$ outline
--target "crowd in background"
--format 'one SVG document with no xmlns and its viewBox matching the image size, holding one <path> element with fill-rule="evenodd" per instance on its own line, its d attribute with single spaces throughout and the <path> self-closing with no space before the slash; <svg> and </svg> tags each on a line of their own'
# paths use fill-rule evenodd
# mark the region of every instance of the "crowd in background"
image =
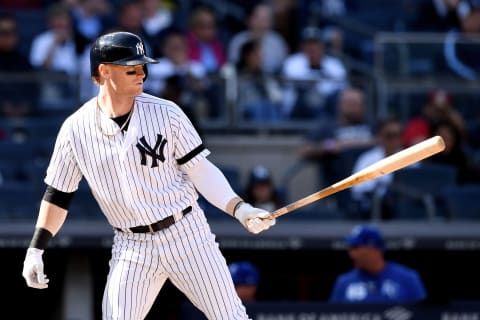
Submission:
<svg viewBox="0 0 480 320">
<path fill-rule="evenodd" d="M 14 1 L 2 0 L 2 31 L 0 43 L 2 47 L 2 72 L 20 72 L 35 70 L 51 73 L 50 81 L 41 81 L 40 87 L 26 95 L 9 89 L 11 99 L 20 101 L 12 108 L 12 101 L 1 103 L 3 115 L 41 113 L 43 108 L 74 109 L 76 101 L 85 102 L 97 92 L 90 80 L 89 65 L 89 47 L 92 40 L 102 33 L 117 30 L 129 31 L 140 35 L 146 44 L 147 53 L 161 61 L 150 69 L 151 81 L 146 83 L 145 90 L 153 94 L 175 98 L 185 108 L 190 108 L 195 116 L 215 118 L 224 113 L 219 84 L 212 80 L 213 76 L 232 72 L 237 76 L 239 93 L 236 107 L 241 118 L 252 121 L 271 121 L 333 117 L 335 113 L 335 101 L 341 91 L 353 85 L 351 78 L 360 71 L 354 67 L 356 63 L 372 66 L 374 57 L 373 38 L 356 32 L 347 22 L 356 19 L 381 31 L 413 31 L 449 33 L 442 56 L 431 55 L 431 62 L 437 71 L 445 71 L 460 79 L 475 80 L 478 68 L 477 49 L 471 45 L 456 43 L 455 39 L 477 33 L 480 29 L 480 16 L 477 2 L 473 0 L 449 0 L 397 1 L 383 17 L 375 17 L 377 10 L 382 10 L 381 1 L 364 2 L 350 0 L 300 1 L 226 1 L 217 6 L 208 1 L 124 0 L 62 0 Z M 78 88 L 62 80 L 55 81 L 54 75 L 59 73 L 79 78 Z M 396 13 L 395 19 L 389 19 L 392 12 Z M 79 100 L 67 100 L 75 95 Z"/>
<path fill-rule="evenodd" d="M 436 70 L 446 72 L 454 81 L 476 80 L 478 71 L 477 47 L 455 42 L 480 31 L 480 2 L 473 0 L 452 0 L 398 1 L 388 4 L 399 9 L 394 19 L 386 13 L 381 16 L 381 1 L 326 0 L 320 1 L 224 1 L 220 4 L 211 1 L 109 0 L 58 0 L 14 1 L 2 0 L 0 18 L 0 73 L 13 77 L 2 76 L 0 107 L 1 120 L 0 139 L 11 140 L 22 135 L 21 128 L 12 132 L 2 127 L 8 119 L 51 117 L 59 112 L 62 117 L 75 110 L 83 102 L 96 95 L 96 87 L 90 79 L 89 52 L 91 41 L 104 32 L 123 30 L 138 34 L 144 40 L 148 54 L 158 59 L 159 63 L 149 66 L 145 91 L 177 102 L 200 129 L 202 120 L 221 117 L 227 108 L 222 93 L 225 89 L 216 79 L 223 75 L 235 75 L 238 92 L 235 109 L 242 120 L 261 123 L 303 120 L 315 121 L 316 130 L 305 132 L 305 144 L 298 149 L 298 158 L 319 164 L 320 181 L 327 185 L 388 155 L 434 135 L 441 135 L 447 143 L 447 149 L 430 161 L 455 167 L 458 171 L 456 183 L 463 184 L 480 183 L 479 162 L 480 113 L 472 106 L 474 117 L 465 117 L 453 94 L 441 88 L 425 94 L 414 107 L 419 111 L 404 119 L 394 113 L 382 119 L 375 117 L 375 101 L 368 97 L 365 88 L 351 80 L 362 73 L 352 60 L 373 67 L 374 51 L 371 38 L 357 35 L 344 27 L 352 24 L 353 18 L 366 21 L 385 31 L 442 32 L 446 35 L 443 56 L 430 56 Z M 387 176 L 352 190 L 353 207 L 345 210 L 368 216 L 376 196 L 382 198 L 384 211 L 388 212 L 389 193 L 386 188 L 392 178 Z M 339 161 L 341 155 L 351 150 L 355 160 L 347 165 Z M 33 71 L 42 71 L 34 77 Z M 273 201 L 278 206 L 282 201 Z"/>
<path fill-rule="evenodd" d="M 440 86 L 432 90 L 421 91 L 410 101 L 410 114 L 394 108 L 378 118 L 376 101 L 366 82 L 374 76 L 375 55 L 374 36 L 376 31 L 405 32 L 440 32 L 445 35 L 440 50 L 429 52 L 428 59 L 411 65 L 413 75 L 446 78 L 455 83 L 476 84 L 480 69 L 477 46 L 461 41 L 474 38 L 480 30 L 480 0 L 227 0 L 0 0 L 0 197 L 0 218 L 25 218 L 12 205 L 18 206 L 30 218 L 41 195 L 28 196 L 31 189 L 42 183 L 48 158 L 61 121 L 84 102 L 96 95 L 97 88 L 90 79 L 89 51 L 92 40 L 103 33 L 119 29 L 140 34 L 146 45 L 147 54 L 156 58 L 160 63 L 148 66 L 148 79 L 143 86 L 146 92 L 174 101 L 184 110 L 202 135 L 209 132 L 202 125 L 205 120 L 224 119 L 227 112 L 224 93 L 229 90 L 219 78 L 234 78 L 236 88 L 235 111 L 239 121 L 256 125 L 294 123 L 304 138 L 294 154 L 300 163 L 314 164 L 318 170 L 319 190 L 385 157 L 434 135 L 440 135 L 446 143 L 445 151 L 409 169 L 432 172 L 427 176 L 415 171 L 414 187 L 404 188 L 392 173 L 318 202 L 333 208 L 335 217 L 354 220 L 409 218 L 425 219 L 431 195 L 439 218 L 451 219 L 443 188 L 449 183 L 456 187 L 476 186 L 473 206 L 465 200 L 463 210 L 473 212 L 469 218 L 478 219 L 478 197 L 480 187 L 480 95 L 473 93 L 467 98 Z M 332 301 L 377 302 L 391 294 L 397 299 L 398 287 L 384 281 L 391 272 L 391 263 L 382 257 L 385 249 L 381 232 L 369 229 L 366 236 L 357 227 L 346 240 L 346 248 L 354 267 L 349 273 L 341 275 L 329 290 Z M 290 203 L 285 185 L 272 174 L 268 163 L 259 163 L 251 169 L 242 185 L 232 184 L 237 193 L 254 206 L 270 211 Z M 257 300 L 257 289 L 265 288 L 271 269 L 262 269 L 246 260 L 229 265 L 239 295 L 247 303 Z M 403 284 L 413 282 L 404 298 L 419 300 L 435 295 L 435 290 L 424 290 L 420 273 L 410 270 L 399 281 Z M 93 200 L 80 185 L 72 207 L 89 217 L 95 216 L 86 205 Z M 421 274 L 431 288 L 445 288 L 443 282 L 433 280 L 430 270 Z M 398 57 L 385 55 L 386 71 L 397 72 Z M 371 267 L 389 264 L 390 268 L 371 271 Z M 319 207 L 313 206 L 314 216 L 320 218 Z M 309 215 L 304 212 L 284 219 Z M 302 126 L 305 120 L 314 126 Z M 236 131 L 224 126 L 224 132 Z M 394 95 L 390 103 L 396 103 Z"/>
</svg>

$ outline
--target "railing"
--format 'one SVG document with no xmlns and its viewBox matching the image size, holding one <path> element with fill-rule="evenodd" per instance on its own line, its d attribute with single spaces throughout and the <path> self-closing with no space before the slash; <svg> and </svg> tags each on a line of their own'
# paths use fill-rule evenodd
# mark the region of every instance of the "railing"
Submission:
<svg viewBox="0 0 480 320">
<path fill-rule="evenodd" d="M 476 104 L 479 98 L 480 80 L 478 73 L 478 65 L 471 65 L 471 61 L 462 61 L 461 56 L 466 53 L 471 54 L 478 51 L 480 47 L 480 35 L 463 35 L 455 33 L 396 33 L 377 33 L 374 40 L 375 48 L 374 68 L 376 83 L 378 110 L 379 116 L 394 112 L 406 119 L 419 110 L 425 98 L 432 89 L 441 88 L 445 89 L 454 97 L 454 101 L 462 114 L 468 118 L 476 113 Z"/>
<path fill-rule="evenodd" d="M 237 133 L 244 132 L 288 132 L 304 133 L 313 128 L 316 124 L 315 118 L 323 116 L 335 116 L 335 100 L 327 97 L 317 92 L 315 86 L 324 81 L 333 81 L 327 78 L 315 80 L 290 80 L 280 77 L 270 77 L 265 81 L 270 81 L 275 92 L 275 98 L 265 97 L 265 101 L 260 100 L 249 106 L 245 106 L 245 99 L 254 96 L 256 92 L 248 91 L 245 85 L 250 80 L 262 84 L 263 79 L 246 79 L 242 76 L 238 76 L 233 68 L 227 67 L 220 72 L 202 79 L 203 90 L 195 90 L 188 86 L 177 88 L 175 94 L 176 102 L 189 113 L 202 129 L 208 132 L 225 131 Z M 74 111 L 83 103 L 99 91 L 88 77 L 81 77 L 52 72 L 10 73 L 0 71 L 0 89 L 3 93 L 0 99 L 0 103 L 12 100 L 19 102 L 25 102 L 32 107 L 28 115 L 38 116 L 47 115 L 66 116 Z M 347 81 L 355 85 L 360 85 L 365 91 L 369 105 L 369 118 L 373 118 L 376 112 L 373 102 L 375 91 L 373 78 L 353 77 Z M 266 106 L 279 109 L 276 116 L 247 116 L 246 107 L 253 108 L 262 108 Z M 150 75 L 145 86 L 145 91 L 160 97 L 168 97 L 154 90 L 155 86 L 149 86 L 149 82 L 166 81 Z M 300 106 L 300 101 L 309 99 L 308 106 Z M 301 107 L 305 111 L 297 112 Z M 312 100 L 312 91 L 315 96 Z M 295 95 L 294 101 L 291 95 Z"/>
</svg>

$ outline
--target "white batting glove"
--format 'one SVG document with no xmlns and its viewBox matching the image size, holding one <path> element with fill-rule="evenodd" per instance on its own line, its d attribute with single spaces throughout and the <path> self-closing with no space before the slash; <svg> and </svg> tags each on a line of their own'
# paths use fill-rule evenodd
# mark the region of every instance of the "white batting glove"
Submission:
<svg viewBox="0 0 480 320">
<path fill-rule="evenodd" d="M 28 286 L 33 288 L 42 289 L 47 288 L 49 280 L 44 273 L 44 267 L 42 257 L 44 250 L 39 249 L 35 248 L 28 248 L 24 262 L 24 265 L 22 275 L 25 279 Z"/>
<path fill-rule="evenodd" d="M 247 203 L 241 203 L 235 211 L 234 215 L 242 224 L 248 231 L 257 234 L 262 231 L 266 230 L 275 224 L 276 221 L 274 217 L 270 219 L 270 213 L 262 209 L 256 208 Z"/>
</svg>

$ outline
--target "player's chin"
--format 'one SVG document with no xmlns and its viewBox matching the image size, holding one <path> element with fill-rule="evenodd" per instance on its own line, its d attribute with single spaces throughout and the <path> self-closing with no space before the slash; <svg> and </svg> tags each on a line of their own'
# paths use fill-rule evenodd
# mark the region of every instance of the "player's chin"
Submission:
<svg viewBox="0 0 480 320">
<path fill-rule="evenodd" d="M 139 82 L 141 83 L 136 83 L 133 87 L 132 89 L 137 95 L 141 93 L 142 93 L 143 89 L 143 82 Z"/>
</svg>

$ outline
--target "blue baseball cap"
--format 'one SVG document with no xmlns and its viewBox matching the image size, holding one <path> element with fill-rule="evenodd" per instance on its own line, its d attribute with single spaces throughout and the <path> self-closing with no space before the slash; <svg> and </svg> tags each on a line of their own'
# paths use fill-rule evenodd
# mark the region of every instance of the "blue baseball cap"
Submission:
<svg viewBox="0 0 480 320">
<path fill-rule="evenodd" d="M 259 284 L 259 274 L 257 268 L 251 263 L 247 261 L 239 261 L 241 262 L 230 263 L 229 268 L 234 284 L 235 285 L 255 285 L 255 286 Z"/>
<path fill-rule="evenodd" d="M 385 249 L 383 236 L 379 229 L 372 225 L 356 225 L 352 230 L 350 235 L 345 238 L 346 243 L 349 247 L 364 246 L 370 246 L 375 247 L 382 251 Z"/>
</svg>

